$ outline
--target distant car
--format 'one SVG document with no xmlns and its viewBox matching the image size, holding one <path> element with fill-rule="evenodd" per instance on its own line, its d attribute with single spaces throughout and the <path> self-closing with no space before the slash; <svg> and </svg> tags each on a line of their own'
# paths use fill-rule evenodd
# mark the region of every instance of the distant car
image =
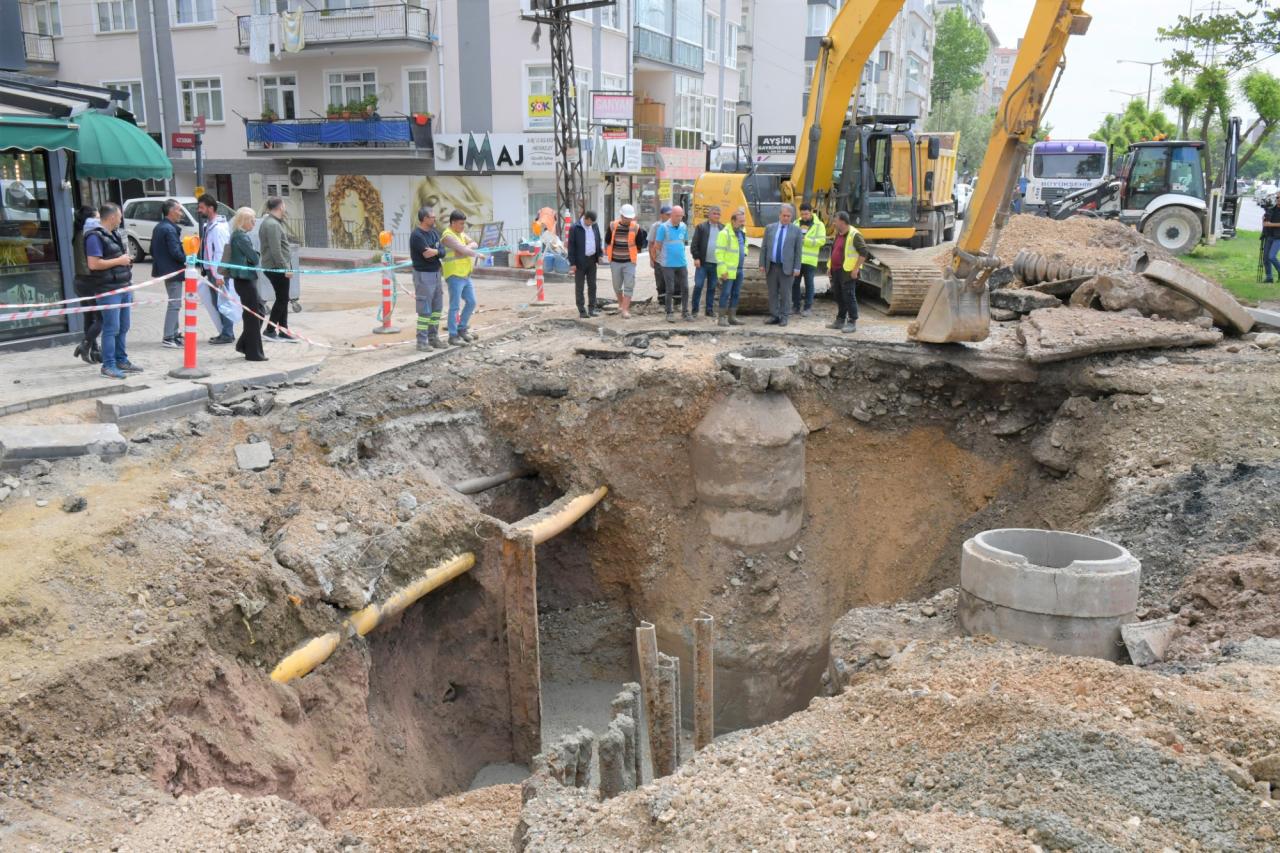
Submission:
<svg viewBox="0 0 1280 853">
<path fill-rule="evenodd" d="M 972 186 L 966 183 L 957 181 L 954 190 L 954 194 L 956 205 L 956 218 L 963 219 L 966 213 L 974 191 Z"/>
<path fill-rule="evenodd" d="M 123 214 L 130 253 L 135 263 L 141 263 L 150 253 L 153 228 L 161 220 L 161 204 L 169 197 L 148 197 L 128 200 L 123 204 Z M 193 197 L 174 197 L 183 209 L 183 216 L 179 223 L 182 236 L 199 233 L 199 223 L 197 213 L 197 200 Z M 235 211 L 219 202 L 218 210 L 229 222 Z"/>
</svg>

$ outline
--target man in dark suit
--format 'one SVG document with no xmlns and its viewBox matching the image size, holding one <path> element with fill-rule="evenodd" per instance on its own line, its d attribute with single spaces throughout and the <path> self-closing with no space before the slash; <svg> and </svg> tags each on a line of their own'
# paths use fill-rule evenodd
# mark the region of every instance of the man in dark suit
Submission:
<svg viewBox="0 0 1280 853">
<path fill-rule="evenodd" d="M 761 246 L 760 257 L 760 269 L 766 273 L 771 317 L 765 324 L 787 326 L 790 312 L 790 289 L 794 278 L 800 274 L 802 263 L 802 232 L 793 224 L 794 208 L 788 204 L 782 204 L 778 222 L 767 226 Z"/>
<path fill-rule="evenodd" d="M 597 279 L 598 265 L 604 253 L 600 231 L 596 223 L 596 213 L 587 209 L 582 217 L 570 230 L 567 243 L 567 257 L 575 282 L 575 297 L 580 316 L 584 318 L 598 316 L 597 303 Z M 586 300 L 584 304 L 584 282 L 586 286 Z"/>
<path fill-rule="evenodd" d="M 178 223 L 184 211 L 175 199 L 166 199 L 161 205 L 162 220 L 153 228 L 151 251 L 153 257 L 152 274 L 158 278 L 185 268 L 185 255 L 181 243 L 180 229 Z M 184 282 L 182 275 L 165 280 L 168 302 L 164 321 L 162 345 L 169 348 L 182 348 L 180 327 Z"/>
</svg>

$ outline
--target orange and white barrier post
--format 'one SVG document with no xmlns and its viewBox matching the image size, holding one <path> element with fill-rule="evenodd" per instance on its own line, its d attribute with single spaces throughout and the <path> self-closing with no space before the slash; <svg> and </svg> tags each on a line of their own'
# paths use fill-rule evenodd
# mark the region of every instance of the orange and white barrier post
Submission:
<svg viewBox="0 0 1280 853">
<path fill-rule="evenodd" d="M 184 332 L 184 349 L 183 366 L 170 371 L 168 375 L 175 378 L 195 379 L 209 377 L 209 371 L 199 368 L 197 351 L 198 339 L 198 297 L 199 277 L 194 258 L 199 250 L 199 238 L 195 235 L 187 235 L 183 240 L 183 247 L 187 257 L 183 298 Z"/>
<path fill-rule="evenodd" d="M 538 252 L 536 259 L 535 272 L 536 296 L 536 301 L 540 303 L 546 301 L 544 283 L 544 264 L 542 252 Z"/>
<path fill-rule="evenodd" d="M 385 268 L 382 273 L 382 324 L 372 330 L 374 334 L 399 334 L 400 328 L 392 326 L 393 274 L 390 268 L 392 263 L 392 254 L 390 248 L 392 237 L 390 231 L 382 231 L 379 235 L 380 243 L 383 248 L 383 264 Z"/>
</svg>

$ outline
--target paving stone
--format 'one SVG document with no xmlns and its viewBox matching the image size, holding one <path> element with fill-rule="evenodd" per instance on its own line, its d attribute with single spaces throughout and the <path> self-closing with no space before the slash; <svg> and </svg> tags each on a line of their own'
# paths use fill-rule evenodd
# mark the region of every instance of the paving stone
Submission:
<svg viewBox="0 0 1280 853">
<path fill-rule="evenodd" d="M 51 424 L 36 426 L 0 426 L 0 465 L 16 468 L 38 459 L 56 459 L 94 454 L 105 457 L 122 456 L 129 448 L 116 424 Z"/>
<path fill-rule="evenodd" d="M 270 444 L 266 442 L 253 443 L 236 445 L 235 450 L 236 461 L 240 470 L 259 471 L 267 469 L 275 459 Z"/>
<path fill-rule="evenodd" d="M 97 411 L 99 420 L 105 423 L 114 423 L 123 428 L 129 428 L 149 421 L 192 413 L 203 410 L 209 402 L 209 391 L 206 386 L 192 382 L 177 382 L 97 400 Z"/>
</svg>

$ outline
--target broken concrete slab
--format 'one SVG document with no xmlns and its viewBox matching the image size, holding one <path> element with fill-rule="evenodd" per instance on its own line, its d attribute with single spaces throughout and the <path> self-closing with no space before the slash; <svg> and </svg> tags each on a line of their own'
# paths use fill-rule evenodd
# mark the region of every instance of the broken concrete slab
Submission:
<svg viewBox="0 0 1280 853">
<path fill-rule="evenodd" d="M 1100 353 L 1157 348 L 1202 346 L 1215 344 L 1222 340 L 1222 333 L 1216 329 L 1204 329 L 1192 324 L 1129 316 L 1122 314 L 1070 308 L 1034 311 L 1018 325 L 1018 337 L 1024 344 L 1027 359 L 1035 364 L 1062 361 Z"/>
<path fill-rule="evenodd" d="M 208 404 L 209 392 L 205 386 L 192 382 L 176 382 L 102 399 L 97 400 L 97 412 L 100 422 L 117 424 L 121 428 L 128 428 L 150 421 L 168 417 L 174 417 L 202 410 Z"/>
<path fill-rule="evenodd" d="M 220 374 L 219 376 L 195 380 L 195 383 L 206 387 L 210 398 L 215 401 L 224 401 L 226 397 L 238 396 L 252 389 L 283 385 L 295 382 L 317 371 L 321 365 L 315 364 L 290 369 L 248 373 L 240 376 Z"/>
<path fill-rule="evenodd" d="M 1023 289 L 1030 291 L 1049 294 L 1064 299 L 1069 297 L 1083 284 L 1092 277 L 1086 275 L 1039 283 Z"/>
<path fill-rule="evenodd" d="M 1142 274 L 1163 284 L 1192 299 L 1206 308 L 1219 326 L 1230 328 L 1240 333 L 1248 332 L 1254 324 L 1253 318 L 1230 293 L 1215 283 L 1187 269 L 1165 261 L 1156 261 L 1148 266 Z"/>
<path fill-rule="evenodd" d="M 1195 300 L 1174 289 L 1142 275 L 1129 273 L 1114 273 L 1095 276 L 1093 280 L 1095 290 L 1103 308 L 1109 311 L 1121 311 L 1131 308 L 1144 316 L 1157 315 L 1162 318 L 1184 322 L 1191 322 L 1202 316 L 1207 316 L 1206 309 Z"/>
<path fill-rule="evenodd" d="M 270 444 L 266 442 L 253 443 L 236 445 L 234 450 L 239 470 L 260 471 L 267 469 L 275 459 Z"/>
<path fill-rule="evenodd" d="M 625 347 L 602 345 L 582 345 L 574 348 L 576 353 L 590 359 L 619 359 L 628 358 L 632 354 L 631 350 Z"/>
<path fill-rule="evenodd" d="M 567 395 L 570 389 L 569 380 L 557 376 L 535 375 L 520 381 L 517 388 L 518 393 L 524 396 L 542 396 L 552 398 L 561 398 Z"/>
<path fill-rule="evenodd" d="M 999 308 L 1016 312 L 1020 314 L 1028 314 L 1035 310 L 1059 307 L 1063 304 L 1057 297 L 1049 294 L 1021 288 L 1007 288 L 991 292 L 990 302 L 991 308 Z"/>
<path fill-rule="evenodd" d="M 1275 330 L 1280 330 L 1280 311 L 1275 311 L 1266 309 L 1252 308 L 1246 308 L 1247 313 L 1252 317 L 1257 325 L 1269 328 Z"/>
<path fill-rule="evenodd" d="M 92 455 L 108 458 L 122 455 L 127 452 L 128 445 L 116 424 L 50 424 L 35 426 L 0 426 L 0 466 L 7 468 L 18 468 L 37 459 L 45 460 Z"/>
<path fill-rule="evenodd" d="M 1122 639 L 1128 650 L 1132 663 L 1138 666 L 1147 666 L 1164 660 L 1165 654 L 1176 630 L 1176 617 L 1171 616 L 1160 619 L 1126 624 L 1121 626 Z"/>
</svg>

